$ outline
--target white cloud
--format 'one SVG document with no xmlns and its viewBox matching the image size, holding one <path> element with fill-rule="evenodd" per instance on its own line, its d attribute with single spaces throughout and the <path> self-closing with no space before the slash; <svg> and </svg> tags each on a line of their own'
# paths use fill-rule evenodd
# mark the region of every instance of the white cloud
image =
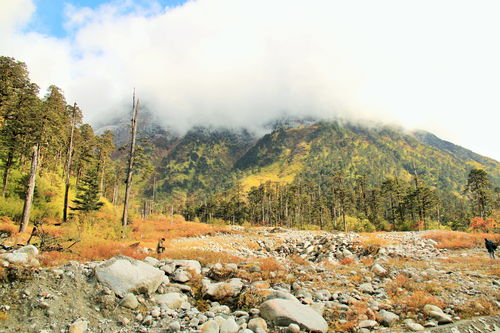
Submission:
<svg viewBox="0 0 500 333">
<path fill-rule="evenodd" d="M 125 106 L 129 102 L 132 88 L 136 87 L 141 100 L 160 115 L 165 124 L 184 129 L 196 124 L 243 126 L 258 126 L 284 112 L 297 115 L 329 116 L 340 115 L 356 119 L 374 119 L 398 123 L 411 128 L 424 128 L 476 151 L 499 159 L 496 130 L 500 108 L 498 93 L 500 86 L 500 45 L 496 42 L 500 24 L 498 17 L 500 5 L 497 1 L 424 0 L 416 1 L 385 0 L 377 1 L 345 1 L 319 0 L 312 2 L 289 0 L 198 0 L 173 8 L 163 8 L 153 1 L 142 7 L 131 1 L 114 1 L 95 9 L 68 6 L 66 27 L 71 31 L 67 39 L 56 39 L 33 33 L 22 33 L 13 28 L 27 23 L 29 16 L 17 16 L 1 26 L 0 52 L 27 62 L 34 80 L 44 88 L 53 83 L 63 88 L 70 102 L 75 100 L 84 108 L 88 119 L 94 121 Z M 27 0 L 0 3 L 0 12 L 21 13 L 20 8 L 33 5 Z"/>
</svg>

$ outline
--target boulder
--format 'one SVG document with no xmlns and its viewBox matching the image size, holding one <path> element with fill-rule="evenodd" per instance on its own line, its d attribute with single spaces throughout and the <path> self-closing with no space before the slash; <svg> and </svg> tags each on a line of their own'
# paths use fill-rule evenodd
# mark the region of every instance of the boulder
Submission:
<svg viewBox="0 0 500 333">
<path fill-rule="evenodd" d="M 203 293 L 215 299 L 222 299 L 228 297 L 233 297 L 238 295 L 241 291 L 243 287 L 243 282 L 238 278 L 234 278 L 223 282 L 212 283 L 207 279 L 203 279 L 202 282 L 203 287 L 202 288 Z"/>
<path fill-rule="evenodd" d="M 128 293 L 144 293 L 151 294 L 156 291 L 163 280 L 164 272 L 142 261 L 124 256 L 117 256 L 106 261 L 95 268 L 95 273 L 99 282 L 114 291 L 118 296 L 123 297 Z"/>
<path fill-rule="evenodd" d="M 177 267 L 181 267 L 188 271 L 192 272 L 196 275 L 200 275 L 201 273 L 201 265 L 199 261 L 195 260 L 172 260 L 173 264 Z"/>
<path fill-rule="evenodd" d="M 158 295 L 157 294 L 154 298 L 155 302 L 159 304 L 165 304 L 171 309 L 175 310 L 180 308 L 183 303 L 187 301 L 187 297 L 184 295 L 179 293 L 173 292 L 164 294 Z"/>
<path fill-rule="evenodd" d="M 371 329 L 374 328 L 379 325 L 376 321 L 372 320 L 363 320 L 358 324 L 358 328 L 362 329 L 365 328 Z"/>
<path fill-rule="evenodd" d="M 16 250 L 10 253 L 0 254 L 0 258 L 6 261 L 11 264 L 17 265 L 30 266 L 39 266 L 40 264 L 36 258 L 39 253 L 38 249 L 32 245 L 27 245 Z"/>
<path fill-rule="evenodd" d="M 302 328 L 314 332 L 327 332 L 328 328 L 328 325 L 324 318 L 315 311 L 310 306 L 303 305 L 296 301 L 284 299 L 270 299 L 261 304 L 260 309 L 260 316 L 275 325 L 282 326 L 288 326 L 292 323 L 298 324 Z"/>
</svg>

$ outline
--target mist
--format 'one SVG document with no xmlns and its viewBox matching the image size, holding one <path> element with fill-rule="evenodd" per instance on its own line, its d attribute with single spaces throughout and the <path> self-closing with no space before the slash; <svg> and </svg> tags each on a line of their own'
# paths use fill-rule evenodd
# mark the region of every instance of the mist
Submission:
<svg viewBox="0 0 500 333">
<path fill-rule="evenodd" d="M 182 132 L 199 125 L 248 128 L 256 130 L 280 116 L 327 118 L 337 117 L 364 122 L 374 121 L 403 126 L 409 129 L 424 129 L 480 153 L 499 159 L 497 127 L 500 108 L 498 93 L 500 86 L 500 48 L 498 41 L 500 3 L 496 1 L 345 1 L 319 0 L 311 2 L 288 0 L 206 0 L 190 1 L 178 7 L 163 7 L 155 2 L 111 1 L 94 9 L 69 5 L 65 7 L 66 38 L 56 38 L 25 29 L 36 9 L 31 0 L 2 1 L 0 10 L 0 53 L 26 62 L 33 80 L 44 91 L 51 83 L 61 87 L 70 103 L 76 101 L 84 111 L 86 121 L 97 124 L 130 109 L 133 87 L 143 104 L 157 116 L 162 125 Z"/>
</svg>

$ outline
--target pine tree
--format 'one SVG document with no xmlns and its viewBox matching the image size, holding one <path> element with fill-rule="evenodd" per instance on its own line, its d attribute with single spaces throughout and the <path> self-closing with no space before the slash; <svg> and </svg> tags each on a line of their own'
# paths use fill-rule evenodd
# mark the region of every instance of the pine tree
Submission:
<svg viewBox="0 0 500 333">
<path fill-rule="evenodd" d="M 77 210 L 87 212 L 99 210 L 104 203 L 100 201 L 99 184 L 99 164 L 89 170 L 81 179 L 77 188 L 77 196 L 75 200 L 72 200 L 76 207 L 71 207 L 72 210 Z"/>
</svg>

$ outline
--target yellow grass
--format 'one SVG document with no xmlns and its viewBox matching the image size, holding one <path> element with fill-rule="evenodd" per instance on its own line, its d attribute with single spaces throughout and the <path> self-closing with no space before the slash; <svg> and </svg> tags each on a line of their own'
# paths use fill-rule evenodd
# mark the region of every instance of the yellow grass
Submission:
<svg viewBox="0 0 500 333">
<path fill-rule="evenodd" d="M 439 243 L 437 245 L 438 248 L 455 249 L 464 249 L 480 247 L 484 247 L 484 238 L 487 238 L 495 242 L 500 242 L 500 234 L 482 233 L 473 233 L 450 231 L 432 231 L 427 233 L 422 237 L 425 238 L 432 239 Z"/>
</svg>

